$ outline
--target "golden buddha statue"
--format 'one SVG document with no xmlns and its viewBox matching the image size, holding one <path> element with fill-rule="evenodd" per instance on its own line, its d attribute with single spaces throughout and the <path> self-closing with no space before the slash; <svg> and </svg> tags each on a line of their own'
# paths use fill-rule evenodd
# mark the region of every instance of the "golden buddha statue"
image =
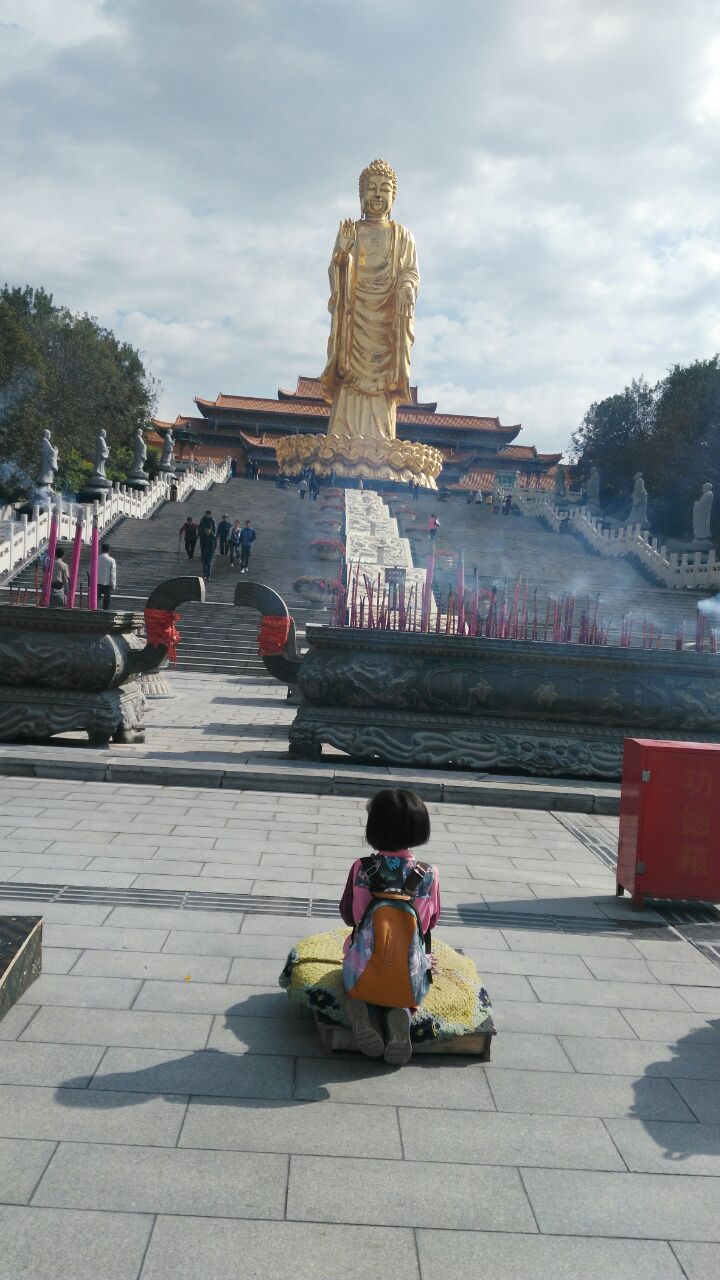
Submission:
<svg viewBox="0 0 720 1280">
<path fill-rule="evenodd" d="M 359 184 L 362 218 L 341 221 L 329 267 L 331 327 L 327 363 L 320 382 L 323 397 L 332 405 L 327 436 L 307 435 L 288 437 L 277 444 L 278 461 L 282 469 L 293 474 L 309 464 L 321 474 L 411 481 L 434 489 L 443 461 L 440 451 L 431 446 L 396 439 L 397 404 L 410 402 L 410 353 L 414 337 L 414 312 L 419 282 L 415 244 L 412 234 L 390 217 L 397 189 L 397 175 L 384 160 L 376 159 L 362 171 Z"/>
</svg>

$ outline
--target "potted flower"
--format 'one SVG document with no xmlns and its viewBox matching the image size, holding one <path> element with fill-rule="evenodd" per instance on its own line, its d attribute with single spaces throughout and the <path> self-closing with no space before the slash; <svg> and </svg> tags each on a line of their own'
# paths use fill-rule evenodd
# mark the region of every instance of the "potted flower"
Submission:
<svg viewBox="0 0 720 1280">
<path fill-rule="evenodd" d="M 318 521 L 318 527 L 330 530 L 334 532 L 340 532 L 341 528 L 341 522 L 337 519 L 323 519 Z"/>
<path fill-rule="evenodd" d="M 318 558 L 325 560 L 336 560 L 344 556 L 345 551 L 345 547 L 344 543 L 336 539 L 329 539 L 319 538 L 311 541 L 309 545 L 311 549 Z"/>
<path fill-rule="evenodd" d="M 327 605 L 331 604 L 339 589 L 337 581 L 322 576 L 302 575 L 295 580 L 293 586 L 297 594 L 313 603 Z"/>
</svg>

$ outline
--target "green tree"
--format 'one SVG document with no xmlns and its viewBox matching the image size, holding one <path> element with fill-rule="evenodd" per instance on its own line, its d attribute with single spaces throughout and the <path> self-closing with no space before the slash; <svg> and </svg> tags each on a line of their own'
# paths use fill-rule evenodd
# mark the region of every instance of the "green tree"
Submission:
<svg viewBox="0 0 720 1280">
<path fill-rule="evenodd" d="M 620 393 L 591 404 L 571 441 L 571 452 L 577 464 L 580 478 L 584 480 L 594 464 L 601 474 L 603 505 L 619 510 L 625 506 L 633 487 L 633 476 L 637 470 L 644 471 L 654 427 L 655 392 L 643 377 L 633 382 Z"/>
<path fill-rule="evenodd" d="M 33 466 L 42 429 L 49 428 L 60 454 L 61 474 L 70 488 L 70 478 L 85 460 L 93 458 L 95 439 L 100 426 L 105 428 L 111 451 L 110 466 L 122 467 L 124 457 L 117 451 L 128 447 L 136 427 L 150 427 L 158 386 L 145 370 L 140 355 L 130 344 L 118 342 L 114 334 L 88 315 L 76 315 L 57 305 L 45 290 L 5 286 L 0 293 L 0 335 L 6 333 L 7 356 L 3 358 L 0 338 L 0 426 L 3 457 Z M 2 409 L 5 402 L 17 403 L 12 420 Z M 123 478 L 110 471 L 109 478 Z"/>
<path fill-rule="evenodd" d="M 690 535 L 692 527 L 692 506 L 706 480 L 712 482 L 716 493 L 720 492 L 720 357 L 716 354 L 712 359 L 698 360 L 687 366 L 675 365 L 657 386 L 654 429 L 644 473 L 653 508 L 653 523 L 665 534 L 682 538 Z"/>
</svg>

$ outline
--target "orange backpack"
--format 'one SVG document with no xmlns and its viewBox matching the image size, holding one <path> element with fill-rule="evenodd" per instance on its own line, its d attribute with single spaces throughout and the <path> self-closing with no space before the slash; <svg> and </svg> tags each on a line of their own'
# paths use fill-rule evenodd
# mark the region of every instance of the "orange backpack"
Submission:
<svg viewBox="0 0 720 1280">
<path fill-rule="evenodd" d="M 388 1008 L 418 1007 L 426 995 L 431 979 L 429 957 L 431 940 L 430 931 L 424 935 L 414 900 L 430 868 L 428 864 L 417 862 L 398 886 L 389 886 L 381 874 L 381 863 L 372 856 L 360 860 L 373 898 L 353 933 L 352 942 L 343 964 L 343 979 L 347 996 Z"/>
</svg>

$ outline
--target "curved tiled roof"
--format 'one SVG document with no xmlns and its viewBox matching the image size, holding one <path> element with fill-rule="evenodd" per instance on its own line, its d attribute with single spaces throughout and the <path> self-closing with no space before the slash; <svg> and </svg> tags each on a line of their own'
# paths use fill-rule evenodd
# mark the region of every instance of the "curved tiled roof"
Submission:
<svg viewBox="0 0 720 1280">
<path fill-rule="evenodd" d="M 221 392 L 213 402 L 196 396 L 195 402 L 202 411 L 215 409 L 319 418 L 328 418 L 330 409 L 326 402 L 297 399 L 278 400 L 267 398 L 230 395 Z M 521 429 L 521 425 L 503 426 L 497 417 L 430 413 L 421 407 L 398 406 L 397 422 L 407 425 L 420 424 L 438 427 L 443 426 L 460 430 L 474 430 L 504 435 L 512 439 Z"/>
</svg>

